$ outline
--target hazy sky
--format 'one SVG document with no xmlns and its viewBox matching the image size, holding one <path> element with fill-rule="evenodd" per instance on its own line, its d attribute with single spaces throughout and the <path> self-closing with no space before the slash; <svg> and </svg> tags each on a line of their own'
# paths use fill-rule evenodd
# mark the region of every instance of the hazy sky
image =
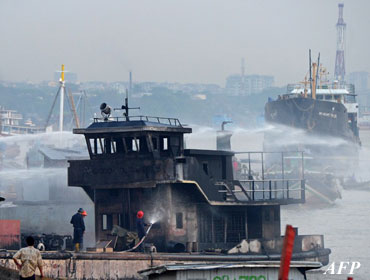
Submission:
<svg viewBox="0 0 370 280">
<path fill-rule="evenodd" d="M 54 72 L 64 63 L 67 69 L 78 74 L 80 81 L 95 80 L 110 81 L 127 80 L 130 68 L 136 81 L 154 81 L 215 83 L 223 85 L 228 74 L 240 72 L 240 59 L 245 57 L 247 74 L 266 74 L 275 76 L 276 85 L 302 80 L 308 68 L 307 54 L 310 47 L 315 55 L 320 51 L 322 61 L 327 67 L 330 73 L 334 73 L 334 65 L 336 45 L 336 25 L 338 10 L 336 0 L 133 0 L 67 0 L 61 1 L 39 0 L 0 0 L 0 80 L 27 81 L 51 80 Z M 370 0 L 346 0 L 344 8 L 344 19 L 347 24 L 347 39 L 346 72 L 366 70 L 370 72 L 370 15 Z"/>
</svg>

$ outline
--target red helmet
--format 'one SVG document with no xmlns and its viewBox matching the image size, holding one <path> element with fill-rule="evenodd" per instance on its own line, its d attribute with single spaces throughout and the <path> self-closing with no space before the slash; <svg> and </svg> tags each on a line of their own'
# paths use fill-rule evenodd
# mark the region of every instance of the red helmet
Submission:
<svg viewBox="0 0 370 280">
<path fill-rule="evenodd" d="M 144 212 L 140 210 L 140 211 L 137 212 L 137 218 L 139 218 L 139 219 L 143 218 L 144 214 Z"/>
</svg>

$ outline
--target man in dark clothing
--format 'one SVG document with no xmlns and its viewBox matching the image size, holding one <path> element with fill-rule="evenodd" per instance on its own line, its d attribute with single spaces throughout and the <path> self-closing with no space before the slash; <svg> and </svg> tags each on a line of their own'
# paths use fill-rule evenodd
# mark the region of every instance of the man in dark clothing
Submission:
<svg viewBox="0 0 370 280">
<path fill-rule="evenodd" d="M 137 219 L 136 223 L 138 235 L 140 240 L 146 235 L 145 227 L 148 224 L 144 223 L 143 218 L 144 214 L 143 211 L 138 211 L 137 215 Z"/>
<path fill-rule="evenodd" d="M 73 215 L 71 220 L 70 223 L 73 224 L 74 230 L 73 238 L 73 242 L 75 245 L 75 250 L 76 252 L 80 251 L 81 248 L 82 250 L 83 236 L 85 230 L 85 226 L 83 218 L 88 215 L 87 214 L 86 211 L 85 211 L 81 208 L 80 208 L 77 213 Z"/>
<path fill-rule="evenodd" d="M 149 226 L 143 221 L 144 213 L 144 212 L 140 210 L 140 211 L 137 212 L 137 218 L 136 223 L 137 231 L 139 239 L 140 242 L 141 240 L 146 234 L 145 226 Z M 142 252 L 144 251 L 144 241 L 137 249 Z"/>
</svg>

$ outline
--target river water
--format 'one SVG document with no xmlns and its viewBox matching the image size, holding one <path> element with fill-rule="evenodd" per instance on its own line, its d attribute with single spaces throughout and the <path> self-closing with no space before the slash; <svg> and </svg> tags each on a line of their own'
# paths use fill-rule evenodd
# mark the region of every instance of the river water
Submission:
<svg viewBox="0 0 370 280">
<path fill-rule="evenodd" d="M 353 275 L 348 275 L 349 270 L 343 270 L 342 275 L 335 275 L 323 274 L 324 271 L 328 269 L 328 266 L 309 274 L 308 280 L 325 279 L 346 279 L 351 276 L 356 280 L 370 280 L 370 185 L 369 191 L 347 190 L 342 190 L 342 199 L 336 200 L 335 204 L 326 206 L 298 205 L 282 206 L 282 220 L 281 225 L 284 230 L 287 223 L 299 228 L 299 235 L 320 234 L 324 235 L 325 248 L 330 248 L 332 252 L 330 256 L 329 265 L 335 262 L 335 271 L 337 274 L 340 262 L 360 262 L 361 266 Z M 263 149 L 262 145 L 264 132 L 270 128 L 267 127 L 255 130 L 234 130 L 231 140 L 233 150 L 240 151 L 260 151 Z M 370 180 L 370 131 L 361 131 L 360 135 L 362 142 L 362 147 L 359 154 L 359 162 L 357 167 L 354 172 L 357 180 L 362 181 L 366 181 Z M 188 139 L 188 146 L 206 148 L 215 148 L 215 131 L 203 128 L 194 131 L 197 132 Z M 308 142 L 313 140 L 307 138 L 296 131 L 289 131 L 280 134 L 287 134 L 284 141 L 288 140 L 297 142 Z M 336 144 L 329 140 L 328 143 L 322 143 L 332 148 Z M 314 140 L 318 141 L 322 141 L 322 137 Z"/>
<path fill-rule="evenodd" d="M 336 201 L 336 204 L 330 207 L 309 209 L 303 206 L 293 207 L 282 207 L 282 229 L 287 223 L 299 228 L 299 234 L 324 234 L 325 247 L 332 250 L 330 257 L 329 264 L 335 261 L 336 272 L 341 261 L 353 262 L 356 261 L 361 263 L 361 267 L 355 271 L 354 279 L 370 279 L 370 191 L 348 191 L 344 190 L 342 193 L 342 199 Z M 321 273 L 320 278 L 316 276 L 308 279 L 348 279 L 343 274 L 336 277 L 330 277 Z M 321 270 L 328 268 L 326 267 Z"/>
<path fill-rule="evenodd" d="M 330 256 L 330 264 L 335 261 L 336 273 L 340 262 L 360 262 L 361 266 L 353 276 L 355 280 L 366 280 L 370 279 L 370 186 L 368 191 L 343 190 L 342 195 L 342 199 L 336 201 L 334 205 L 322 207 L 309 207 L 305 205 L 282 206 L 282 230 L 287 223 L 299 228 L 299 234 L 324 234 L 325 248 L 329 248 L 333 251 Z M 262 150 L 262 146 L 264 129 L 251 131 L 236 130 L 232 138 L 232 145 L 234 149 L 239 151 Z M 370 131 L 361 132 L 361 138 L 363 145 L 360 154 L 360 160 L 358 170 L 356 177 L 365 181 L 370 179 Z M 215 148 L 215 131 L 207 129 L 199 130 L 187 139 L 188 148 Z M 324 275 L 322 273 L 328 268 L 324 266 L 321 270 L 309 275 L 308 280 L 319 279 L 347 279 L 348 275 L 344 274 L 340 275 Z M 348 270 L 343 272 L 347 274 Z M 93 225 L 93 221 L 89 224 Z"/>
<path fill-rule="evenodd" d="M 347 279 L 348 276 L 352 276 L 356 280 L 366 280 L 370 279 L 370 186 L 368 191 L 348 190 L 343 190 L 342 195 L 342 199 L 336 201 L 335 205 L 321 208 L 308 208 L 304 205 L 296 206 L 288 206 L 282 207 L 282 229 L 287 223 L 299 228 L 299 234 L 324 234 L 325 248 L 329 248 L 333 251 L 330 256 L 329 265 L 335 262 L 336 272 L 338 272 L 339 262 L 360 262 L 362 266 L 351 275 L 346 275 L 350 270 L 344 270 L 342 275 L 327 275 L 322 274 L 329 266 L 322 268 L 321 271 L 312 275 L 307 279 Z M 368 180 L 370 176 L 369 152 L 370 150 L 370 131 L 361 131 L 362 148 L 360 154 L 359 172 L 358 177 Z"/>
</svg>

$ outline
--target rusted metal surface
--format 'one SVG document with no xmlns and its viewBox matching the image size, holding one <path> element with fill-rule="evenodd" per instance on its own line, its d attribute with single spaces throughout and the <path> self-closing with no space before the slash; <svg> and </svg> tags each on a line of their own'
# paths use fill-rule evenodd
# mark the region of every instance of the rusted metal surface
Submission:
<svg viewBox="0 0 370 280">
<path fill-rule="evenodd" d="M 129 160 L 121 158 L 123 159 L 102 159 L 98 161 L 90 160 L 72 160 L 68 169 L 68 186 L 74 186 L 97 187 L 102 188 L 121 187 L 134 188 L 139 186 L 134 184 L 142 183 L 142 187 L 155 187 L 155 183 L 157 182 L 169 180 L 175 180 L 174 168 L 174 164 L 172 159 L 161 160 L 149 159 L 133 158 Z"/>
<path fill-rule="evenodd" d="M 19 249 L 20 247 L 21 242 L 20 225 L 20 220 L 0 220 L 0 248 L 11 249 Z"/>
<path fill-rule="evenodd" d="M 59 253 L 56 252 L 52 253 L 42 253 L 44 272 L 45 276 L 52 278 L 85 279 L 143 279 L 144 276 L 138 274 L 138 270 L 144 270 L 154 266 L 183 263 L 190 264 L 208 263 L 221 264 L 252 261 L 269 261 L 273 260 L 278 261 L 281 256 L 278 254 L 269 256 L 263 255 L 234 255 L 236 256 L 224 255 L 184 254 L 152 254 L 152 255 L 137 253 Z M 16 269 L 14 263 L 11 259 L 14 252 L 0 252 L 0 266 L 10 269 Z M 318 261 L 316 253 L 306 253 L 306 257 Z M 293 259 L 304 259 L 302 255 L 293 253 Z"/>
</svg>

